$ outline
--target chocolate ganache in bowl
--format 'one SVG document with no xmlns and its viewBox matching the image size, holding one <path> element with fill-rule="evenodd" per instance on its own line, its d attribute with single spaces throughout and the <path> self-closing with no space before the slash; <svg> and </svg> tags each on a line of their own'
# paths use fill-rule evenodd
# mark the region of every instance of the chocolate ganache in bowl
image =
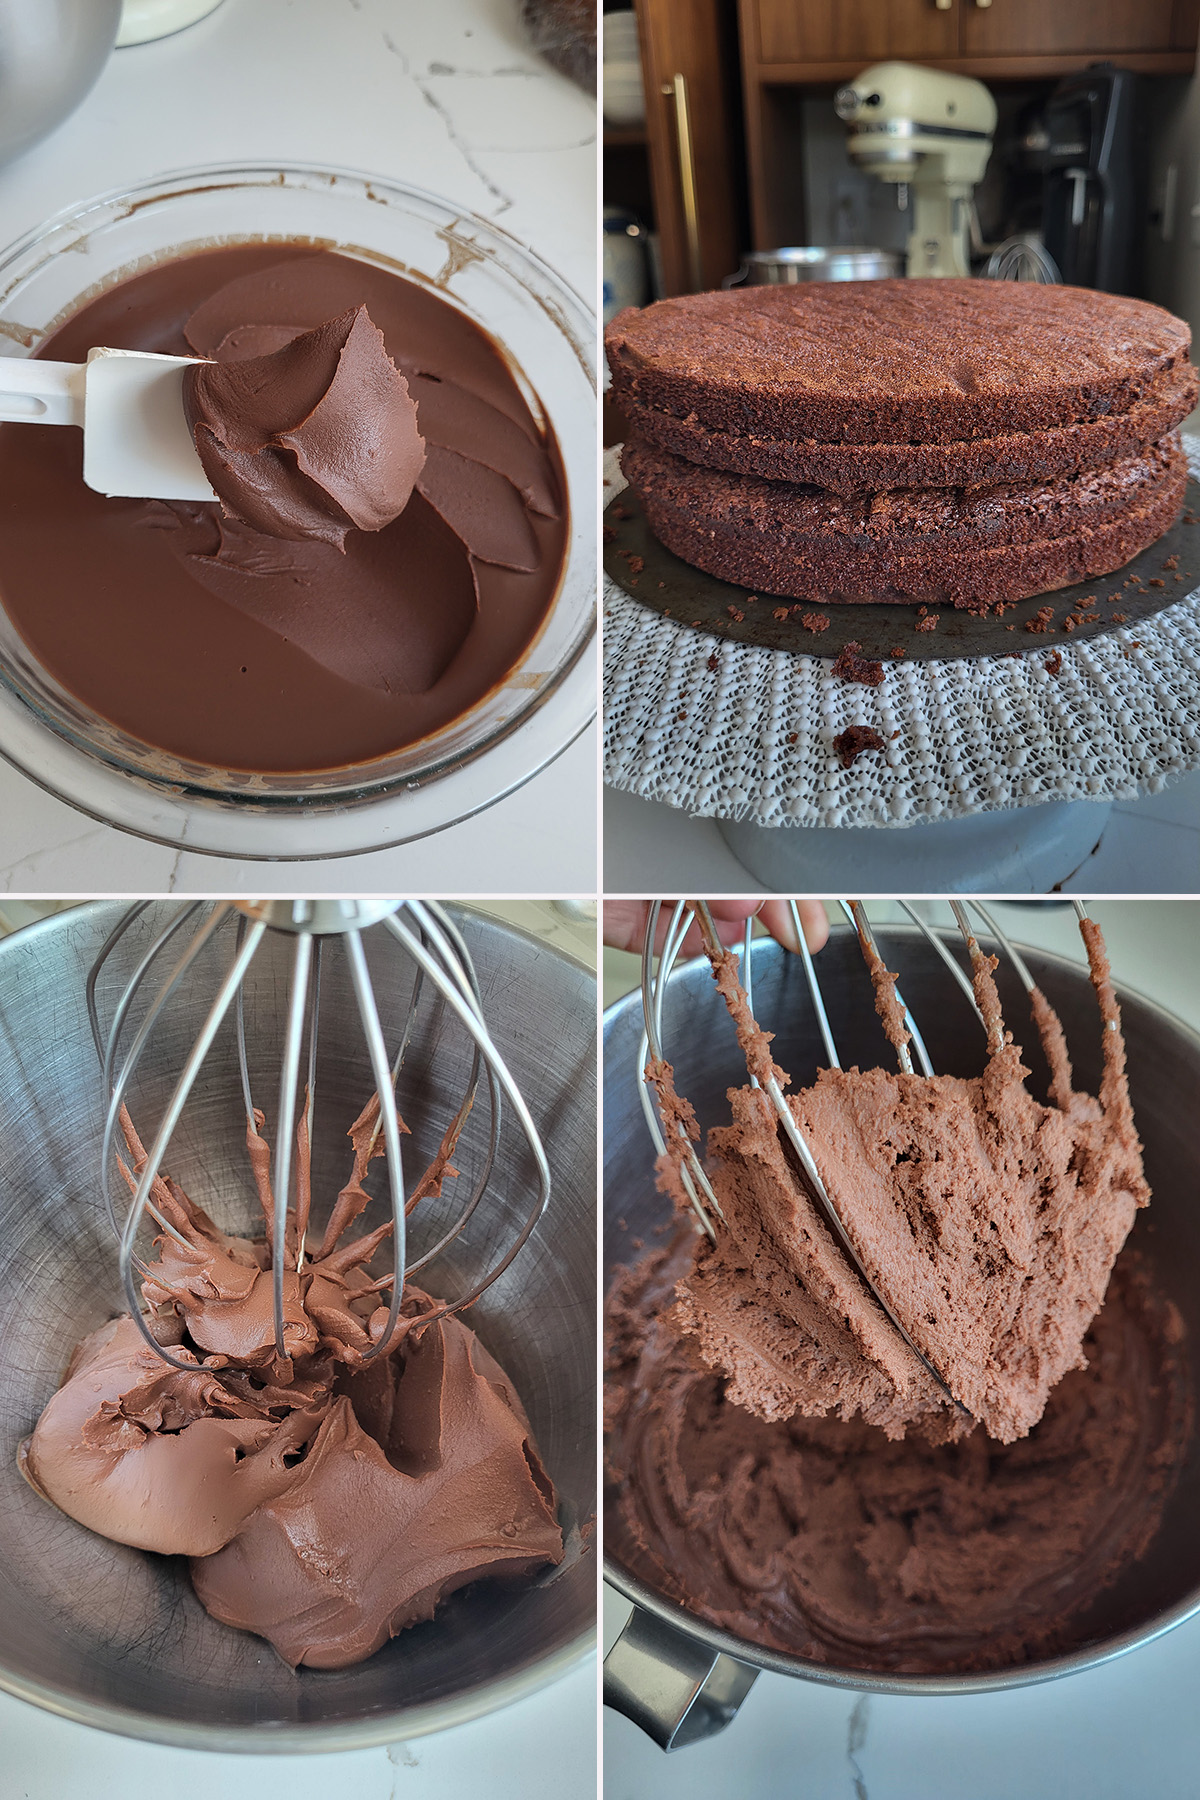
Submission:
<svg viewBox="0 0 1200 1800">
<path fill-rule="evenodd" d="M 185 410 L 215 501 L 108 499 L 82 484 L 78 433 L 44 426 L 0 429 L 0 749 L 64 798 L 144 834 L 232 854 L 333 854 L 422 834 L 467 815 L 535 772 L 586 724 L 576 666 L 594 623 L 594 582 L 583 512 L 570 498 L 594 471 L 594 389 L 587 363 L 586 308 L 531 257 L 483 222 L 359 176 L 287 170 L 200 172 L 74 211 L 11 253 L 0 273 L 0 323 L 15 351 L 78 362 L 97 344 L 201 358 L 185 380 Z M 296 810 L 342 816 L 319 842 L 293 843 Z"/>
</svg>

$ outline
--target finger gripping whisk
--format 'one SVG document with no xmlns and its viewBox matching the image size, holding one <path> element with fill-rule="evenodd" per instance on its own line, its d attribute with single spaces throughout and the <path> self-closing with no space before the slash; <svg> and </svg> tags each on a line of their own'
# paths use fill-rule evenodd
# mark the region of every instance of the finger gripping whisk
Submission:
<svg viewBox="0 0 1200 1800">
<path fill-rule="evenodd" d="M 103 1195 L 120 1246 L 119 1269 L 129 1308 L 148 1344 L 173 1368 L 194 1370 L 154 1336 L 136 1285 L 150 1273 L 135 1250 L 140 1228 L 149 1217 L 167 1246 L 190 1251 L 172 1182 L 161 1173 L 173 1135 L 223 1023 L 233 1013 L 249 1154 L 263 1212 L 271 1267 L 274 1354 L 282 1363 L 292 1354 L 294 1296 L 314 1261 L 309 1241 L 309 1167 L 318 1107 L 317 1075 L 323 980 L 333 957 L 344 957 L 375 1090 L 354 1131 L 354 1174 L 316 1252 L 323 1257 L 369 1199 L 360 1184 L 373 1157 L 385 1156 L 390 1219 L 369 1237 L 332 1255 L 345 1258 L 390 1237 L 391 1268 L 359 1291 L 380 1296 L 358 1359 L 366 1364 L 392 1348 L 407 1283 L 458 1239 L 488 1192 L 500 1148 L 503 1104 L 507 1102 L 531 1153 L 536 1174 L 528 1207 L 483 1274 L 461 1295 L 421 1317 L 439 1317 L 469 1305 L 507 1269 L 531 1234 L 550 1197 L 550 1173 L 537 1128 L 485 1022 L 478 979 L 464 937 L 441 905 L 413 900 L 295 901 L 190 903 L 155 931 L 114 1005 L 107 1031 L 101 1024 L 98 986 L 119 945 L 150 902 L 132 906 L 109 936 L 89 972 L 85 997 L 108 1100 L 103 1143 Z M 470 1035 L 471 1060 L 466 1086 L 433 1163 L 415 1183 L 406 1171 L 396 1089 L 423 1002 L 442 1003 Z M 268 932 L 289 934 L 292 944 L 279 1064 L 273 1182 L 261 1111 L 252 1092 L 246 1034 L 246 982 Z M 169 1007 L 207 974 L 223 950 L 228 955 L 210 1004 L 144 1152 L 125 1103 Z M 467 1198 L 436 1242 L 413 1261 L 408 1256 L 408 1215 L 450 1172 L 450 1158 L 482 1085 L 488 1105 L 487 1147 Z M 384 1025 L 363 942 L 366 931 L 391 939 L 408 957 L 414 978 L 402 1022 Z M 131 1195 L 121 1218 L 114 1198 L 120 1176 Z M 121 1158 L 122 1139 L 134 1153 L 132 1171 Z"/>
</svg>

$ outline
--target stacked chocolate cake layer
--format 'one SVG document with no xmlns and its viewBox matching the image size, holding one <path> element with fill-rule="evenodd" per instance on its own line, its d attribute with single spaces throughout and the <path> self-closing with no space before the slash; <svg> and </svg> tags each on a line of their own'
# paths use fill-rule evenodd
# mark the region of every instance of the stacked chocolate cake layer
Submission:
<svg viewBox="0 0 1200 1800">
<path fill-rule="evenodd" d="M 682 297 L 618 315 L 606 332 L 614 393 L 632 426 L 621 464 L 661 541 L 686 560 L 725 579 L 786 596 L 830 602 L 944 602 L 979 610 L 1117 569 L 1171 526 L 1182 504 L 1188 472 L 1174 427 L 1193 408 L 1198 389 L 1186 324 L 1149 303 L 1078 289 L 971 280 L 898 280 L 747 289 Z"/>
</svg>

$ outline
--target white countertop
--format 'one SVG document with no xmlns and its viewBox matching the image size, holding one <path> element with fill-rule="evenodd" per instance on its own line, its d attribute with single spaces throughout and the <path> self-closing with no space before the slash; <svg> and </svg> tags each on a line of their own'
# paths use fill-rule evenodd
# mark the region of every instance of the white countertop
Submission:
<svg viewBox="0 0 1200 1800">
<path fill-rule="evenodd" d="M 426 188 L 490 218 L 535 250 L 589 301 L 597 292 L 595 102 L 533 53 L 520 27 L 517 0 L 226 0 L 210 17 L 172 38 L 115 52 L 92 93 L 57 131 L 0 173 L 0 246 L 12 242 L 53 213 L 94 193 L 196 163 L 279 158 L 358 168 Z M 0 892 L 96 891 L 368 891 L 405 886 L 408 891 L 593 893 L 596 885 L 596 741 L 591 728 L 528 785 L 461 825 L 401 848 L 320 863 L 246 864 L 152 845 L 87 819 L 0 762 Z"/>
<path fill-rule="evenodd" d="M 1199 1618 L 1103 1667 L 1034 1687 L 963 1697 L 868 1696 L 773 1674 L 761 1673 L 735 1721 L 717 1738 L 666 1756 L 623 1716 L 604 1710 L 605 1800 L 695 1800 L 749 1794 L 756 1800 L 1141 1800 L 1142 1795 L 1187 1800 L 1200 1793 L 1200 1624 Z M 1193 901 L 1099 901 L 1088 908 L 1104 932 L 1116 978 L 1200 1029 L 1200 903 Z M 1074 910 L 1064 903 L 1031 902 L 997 906 L 999 921 L 1014 941 L 1080 956 Z M 627 991 L 636 978 L 635 958 L 605 950 L 605 1003 Z M 624 1625 L 629 1602 L 605 1589 L 604 1649 Z M 877 925 L 900 915 L 894 902 L 869 907 Z M 921 904 L 933 923 L 950 923 L 944 902 Z"/>
</svg>

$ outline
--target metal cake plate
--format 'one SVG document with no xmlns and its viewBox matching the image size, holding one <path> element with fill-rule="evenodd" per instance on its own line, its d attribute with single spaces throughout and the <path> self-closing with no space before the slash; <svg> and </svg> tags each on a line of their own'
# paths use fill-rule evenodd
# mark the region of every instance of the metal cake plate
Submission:
<svg viewBox="0 0 1200 1800">
<path fill-rule="evenodd" d="M 1200 587 L 1200 484 L 1189 479 L 1182 516 L 1169 531 L 1115 573 L 1014 603 L 1000 616 L 978 616 L 943 605 L 801 603 L 749 590 L 706 574 L 673 555 L 654 536 L 637 496 L 627 487 L 605 509 L 604 562 L 607 573 L 631 598 L 684 626 L 761 647 L 833 658 L 849 643 L 858 645 L 863 656 L 888 662 L 901 649 L 906 659 L 929 660 L 1046 652 L 1144 622 Z M 817 633 L 801 624 L 803 614 L 819 614 L 830 621 Z M 918 629 L 930 615 L 938 619 L 934 629 Z M 1053 615 L 1044 623 L 1037 614 L 1049 606 Z M 1064 623 L 1070 614 L 1080 621 L 1069 628 Z M 783 607 L 790 609 L 782 620 L 774 615 Z"/>
</svg>

